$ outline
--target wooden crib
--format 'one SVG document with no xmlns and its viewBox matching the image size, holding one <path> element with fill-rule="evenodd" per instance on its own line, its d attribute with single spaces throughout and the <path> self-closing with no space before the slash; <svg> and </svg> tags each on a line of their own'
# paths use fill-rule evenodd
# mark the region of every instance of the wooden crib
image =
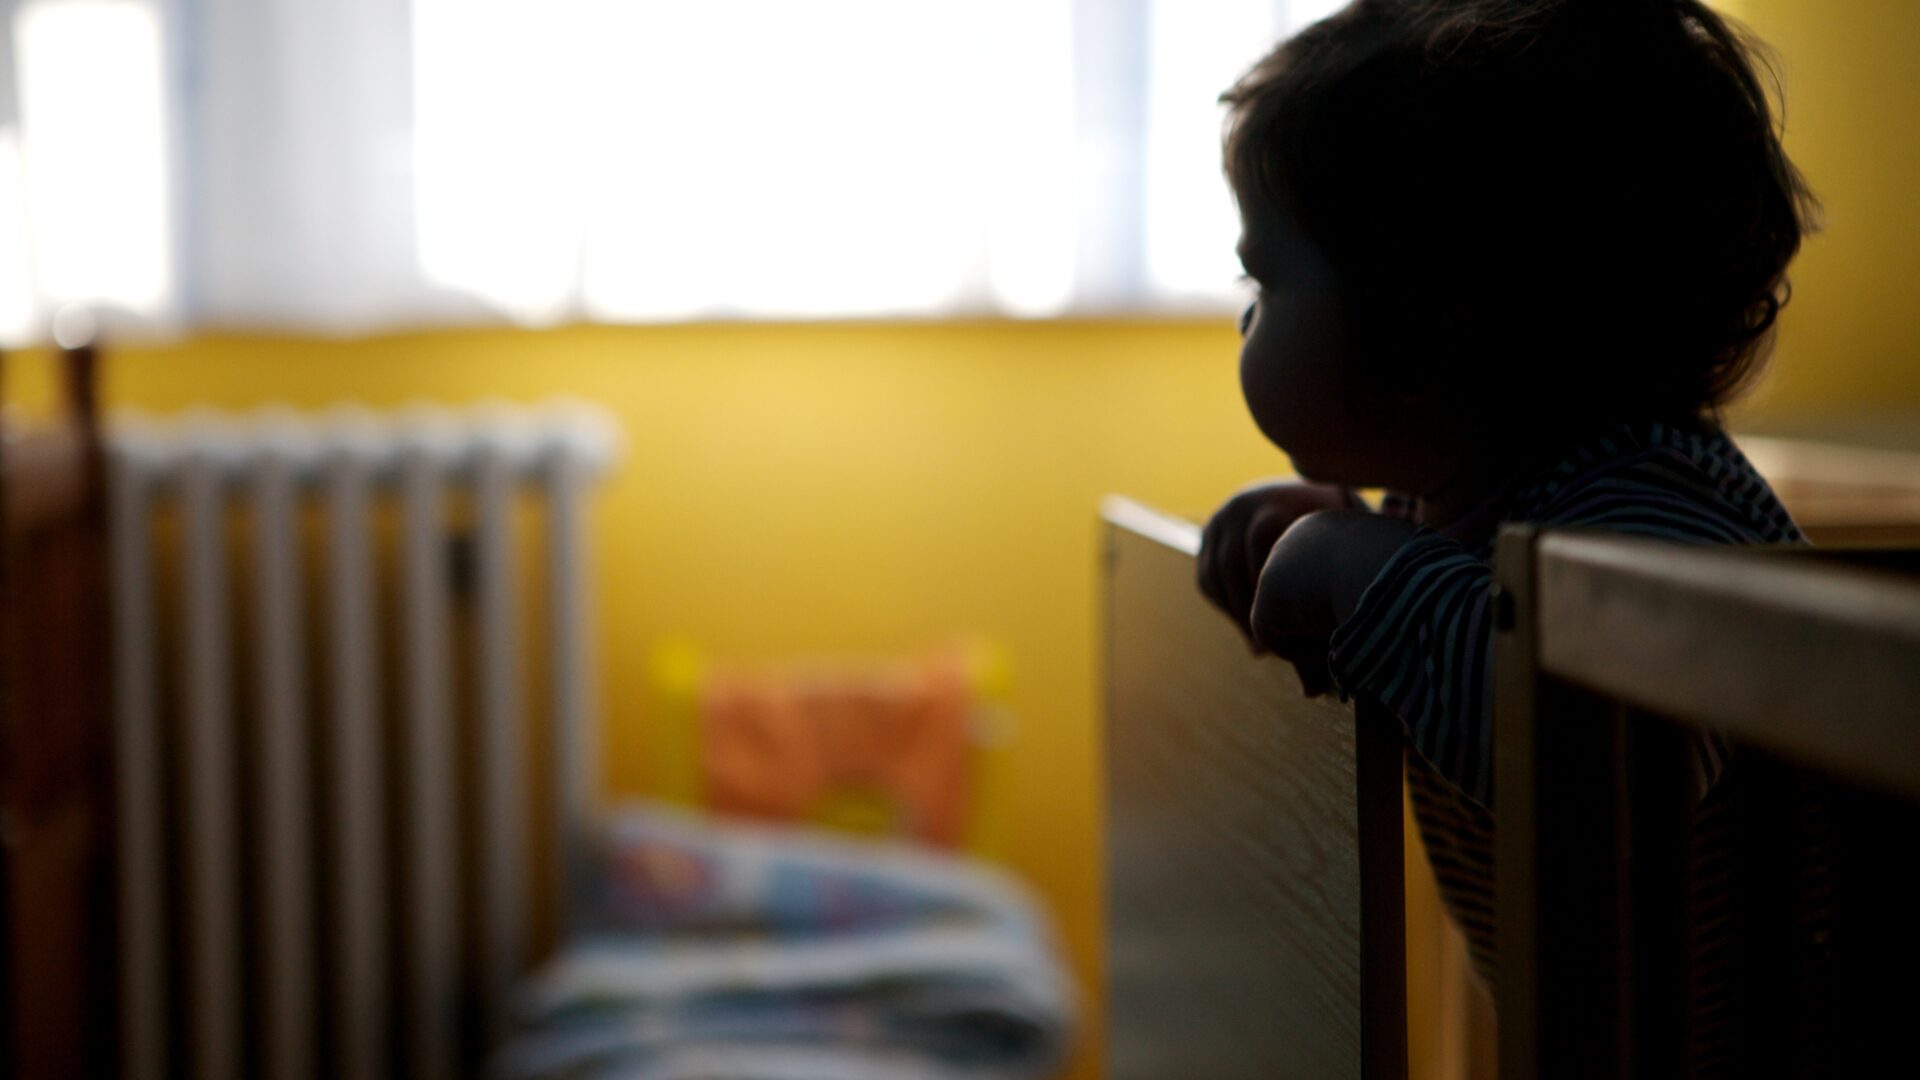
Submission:
<svg viewBox="0 0 1920 1080">
<path fill-rule="evenodd" d="M 103 674 L 108 667 L 105 467 L 96 409 L 94 352 L 81 347 L 60 355 L 65 395 L 53 417 L 32 421 L 12 412 L 0 413 L 0 1074 L 21 1077 L 99 1075 L 111 1066 L 114 1041 L 100 1038 L 98 1021 L 113 1014 L 112 860 L 111 715 Z"/>
<path fill-rule="evenodd" d="M 1820 607 L 1819 598 L 1861 588 L 1858 569 L 1818 557 L 1693 550 L 1678 564 L 1671 548 L 1516 534 L 1501 548 L 1501 580 L 1519 608 L 1499 653 L 1500 785 L 1532 827 L 1502 831 L 1499 868 L 1503 967 L 1497 1071 L 1502 1077 L 1667 1075 L 1686 1058 L 1674 1028 L 1637 1028 L 1674 1014 L 1671 997 L 1649 996 L 1661 944 L 1645 920 L 1635 953 L 1630 880 L 1650 897 L 1677 885 L 1644 869 L 1637 879 L 1622 854 L 1631 820 L 1576 818 L 1582 808 L 1548 799 L 1559 820 L 1532 816 L 1524 792 L 1576 791 L 1559 729 L 1543 723 L 1537 746 L 1523 740 L 1540 686 L 1578 683 L 1589 714 L 1612 719 L 1580 734 L 1584 751 L 1621 746 L 1624 701 L 1756 742 L 1785 761 L 1815 764 L 1839 780 L 1920 798 L 1911 776 L 1920 739 L 1920 588 L 1893 575 L 1920 563 L 1891 545 L 1920 543 L 1920 466 L 1912 458 L 1761 441 L 1751 456 L 1773 475 L 1816 541 L 1871 544 L 1887 605 L 1870 612 Z M 1197 533 L 1191 524 L 1116 498 L 1107 505 L 1110 1060 L 1115 1080 L 1181 1075 L 1291 1077 L 1408 1075 L 1404 930 L 1432 912 L 1401 910 L 1400 764 L 1393 722 L 1368 710 L 1303 699 L 1284 663 L 1257 660 L 1193 587 Z M 1841 641 L 1856 642 L 1848 693 L 1873 699 L 1857 709 L 1835 690 L 1817 739 L 1793 734 L 1804 717 L 1781 707 L 1762 719 L 1699 708 L 1684 664 L 1716 625 L 1754 622 L 1754 611 L 1724 605 L 1727 573 L 1771 615 L 1771 636 L 1744 638 L 1722 673 L 1796 671 L 1819 663 Z M 1491 1037 L 1455 1032 L 1442 1060 L 1416 1056 L 1414 1076 L 1491 1076 L 1496 1066 Z M 1585 775 L 1578 790 L 1608 793 L 1585 807 L 1631 807 L 1638 788 L 1667 778 Z M 1881 904 L 1860 915 L 1850 933 L 1884 936 L 1896 955 L 1920 962 Z M 1587 668 L 1566 668 L 1548 645 L 1583 641 Z M 1592 840 L 1577 874 L 1564 859 L 1573 828 Z M 1458 951 L 1442 976 L 1472 999 Z M 1920 832 L 1891 833 L 1903 852 L 1920 855 Z M 1877 884 L 1855 857 L 1848 869 L 1869 893 Z M 1871 804 L 1891 822 L 1903 821 L 1897 800 Z M 1593 680 L 1625 670 L 1642 678 L 1631 686 Z M 1811 608 L 1763 602 L 1781 595 L 1809 599 Z M 1639 597 L 1640 608 L 1607 606 L 1620 596 Z M 1409 861 L 1407 882 L 1427 872 Z"/>
<path fill-rule="evenodd" d="M 1287 665 L 1254 659 L 1239 635 L 1200 600 L 1192 569 L 1200 538 L 1194 526 L 1116 498 L 1103 510 L 1108 524 L 1109 1070 L 1116 1080 L 1195 1076 L 1223 1079 L 1288 1076 L 1385 1080 L 1406 1076 L 1401 761 L 1397 721 L 1372 709 L 1303 699 Z"/>
<path fill-rule="evenodd" d="M 1734 1050 L 1732 1075 L 1872 1076 L 1908 1054 L 1920 944 L 1911 861 L 1920 856 L 1920 549 L 1693 549 L 1607 535 L 1513 529 L 1502 535 L 1496 562 L 1506 618 L 1496 640 L 1497 854 L 1502 1079 L 1690 1076 Z M 1717 870 L 1735 880 L 1735 911 L 1690 912 L 1683 821 L 1708 813 L 1692 782 L 1688 733 L 1709 729 L 1730 740 L 1742 782 L 1718 810 L 1729 839 Z M 1692 946 L 1708 921 L 1737 920 L 1741 935 L 1724 955 L 1700 956 Z M 1690 1004 L 1689 994 L 1711 967 L 1730 972 L 1715 1015 Z"/>
</svg>

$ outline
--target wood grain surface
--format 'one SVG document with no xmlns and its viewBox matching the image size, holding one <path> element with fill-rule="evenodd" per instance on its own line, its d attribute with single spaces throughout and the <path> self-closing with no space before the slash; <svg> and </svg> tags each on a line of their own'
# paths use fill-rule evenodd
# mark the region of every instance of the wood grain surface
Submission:
<svg viewBox="0 0 1920 1080">
<path fill-rule="evenodd" d="M 1920 701 L 1920 582 L 1893 572 L 1904 556 L 1883 551 L 1874 565 L 1847 565 L 1835 558 L 1779 551 L 1721 551 L 1565 531 L 1540 540 L 1537 573 L 1540 611 L 1539 662 L 1546 673 L 1650 711 L 1720 728 L 1727 736 L 1900 793 L 1920 794 L 1920 726 L 1914 723 L 1914 701 Z"/>
<path fill-rule="evenodd" d="M 1178 1077 L 1345 1078 L 1405 1075 L 1404 967 L 1398 741 L 1375 740 L 1357 757 L 1354 711 L 1330 699 L 1306 700 L 1287 664 L 1254 658 L 1235 630 L 1204 603 L 1194 585 L 1192 556 L 1166 531 L 1110 524 L 1108 569 L 1110 1062 L 1114 1080 Z M 1367 860 L 1375 951 L 1364 948 L 1362 818 L 1386 857 Z M 1357 759 L 1372 762 L 1377 803 L 1363 816 Z"/>
</svg>

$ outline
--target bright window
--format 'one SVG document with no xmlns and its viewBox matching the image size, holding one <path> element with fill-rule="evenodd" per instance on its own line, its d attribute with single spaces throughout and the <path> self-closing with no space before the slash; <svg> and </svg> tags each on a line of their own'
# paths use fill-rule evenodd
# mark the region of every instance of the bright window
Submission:
<svg viewBox="0 0 1920 1080">
<path fill-rule="evenodd" d="M 1234 301 L 1236 215 L 1219 167 L 1220 93 L 1286 30 L 1337 6 L 1328 0 L 501 0 L 25 0 L 12 22 L 11 73 L 18 107 L 0 106 L 0 335 L 36 337 L 57 307 L 78 303 L 139 321 L 351 332 L 437 322 L 1059 315 L 1080 312 L 1225 311 Z"/>
</svg>

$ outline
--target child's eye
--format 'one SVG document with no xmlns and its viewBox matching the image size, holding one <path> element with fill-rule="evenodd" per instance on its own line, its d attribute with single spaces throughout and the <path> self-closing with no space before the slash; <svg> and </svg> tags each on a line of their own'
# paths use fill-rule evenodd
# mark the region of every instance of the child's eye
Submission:
<svg viewBox="0 0 1920 1080">
<path fill-rule="evenodd" d="M 1239 320 L 1239 332 L 1243 337 L 1249 333 L 1256 317 L 1258 304 L 1257 300 L 1248 304 L 1242 313 Z"/>
</svg>

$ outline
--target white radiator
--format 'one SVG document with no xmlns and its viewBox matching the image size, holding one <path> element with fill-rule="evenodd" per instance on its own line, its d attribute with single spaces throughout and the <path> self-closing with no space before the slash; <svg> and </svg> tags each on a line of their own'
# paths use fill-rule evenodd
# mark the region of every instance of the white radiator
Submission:
<svg viewBox="0 0 1920 1080">
<path fill-rule="evenodd" d="M 562 931 L 580 894 L 595 725 L 583 517 L 588 486 L 616 453 L 613 424 L 590 408 L 559 407 L 189 415 L 162 422 L 124 417 L 111 427 L 121 979 L 120 1038 L 126 1077 L 414 1077 L 431 1080 L 463 1075 L 502 1021 L 507 990 L 528 957 L 530 889 L 549 890 Z M 516 521 L 537 515 L 544 552 L 539 626 L 523 618 Z M 530 820 L 551 822 L 552 879 L 532 882 Z M 525 672 L 543 669 L 549 701 L 527 701 Z M 534 778 L 525 749 L 531 737 L 550 769 Z M 532 816 L 531 792 L 549 793 L 553 805 Z"/>
</svg>

